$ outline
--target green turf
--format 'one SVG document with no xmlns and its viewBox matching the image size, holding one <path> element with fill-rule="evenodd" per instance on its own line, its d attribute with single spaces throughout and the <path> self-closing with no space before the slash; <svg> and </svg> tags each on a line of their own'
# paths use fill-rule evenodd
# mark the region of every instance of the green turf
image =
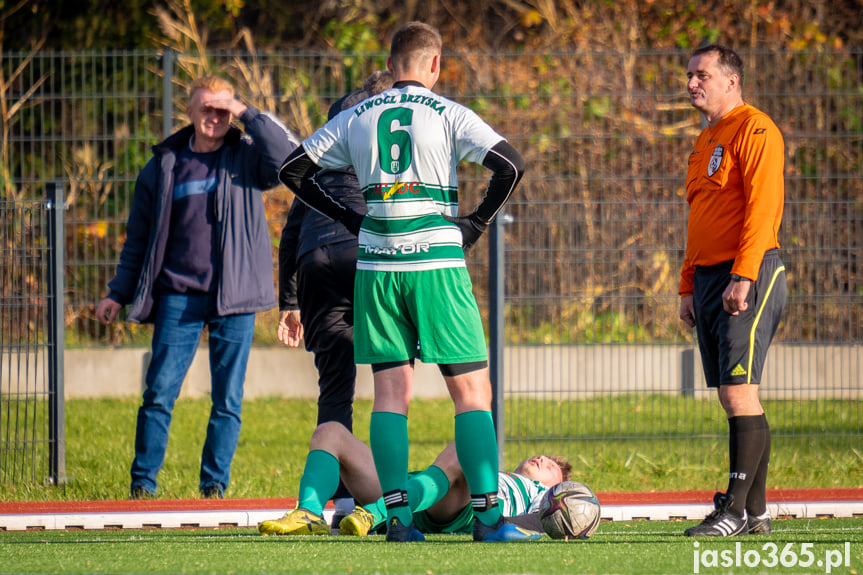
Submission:
<svg viewBox="0 0 863 575">
<path fill-rule="evenodd" d="M 681 536 L 682 530 L 695 522 L 626 522 L 602 523 L 594 536 L 586 541 L 553 541 L 545 536 L 542 541 L 517 544 L 475 544 L 466 536 L 431 535 L 425 543 L 387 544 L 381 536 L 358 538 L 324 536 L 286 537 L 261 537 L 252 529 L 205 529 L 134 531 L 32 532 L 0 534 L 0 573 L 140 573 L 241 574 L 316 573 L 408 573 L 417 575 L 508 573 L 574 574 L 579 573 L 656 574 L 694 573 L 698 551 L 698 573 L 827 573 L 827 562 L 834 564 L 828 572 L 848 574 L 863 572 L 863 531 L 860 519 L 775 520 L 773 534 L 720 540 L 702 539 L 697 541 Z M 733 566 L 737 543 L 740 547 L 741 566 Z M 807 561 L 807 551 L 812 553 L 812 565 L 803 568 L 798 563 Z M 752 565 L 758 557 L 758 567 L 747 567 L 745 559 Z M 722 561 L 732 561 L 731 567 L 722 567 Z"/>
<path fill-rule="evenodd" d="M 650 395 L 629 395 L 582 401 L 509 401 L 504 467 L 511 469 L 523 458 L 541 452 L 562 454 L 574 463 L 574 478 L 600 491 L 660 491 L 698 489 L 725 489 L 727 470 L 726 426 L 716 402 Z M 769 488 L 863 487 L 863 456 L 860 449 L 863 402 L 775 402 L 764 402 L 771 421 L 773 438 Z M 0 500 L 32 501 L 49 500 L 106 500 L 127 498 L 138 398 L 121 399 L 77 400 L 66 401 L 66 484 L 58 487 L 38 484 L 0 485 Z M 316 404 L 308 400 L 257 399 L 244 402 L 243 425 L 227 497 L 252 498 L 296 496 L 310 437 L 316 421 Z M 199 463 L 210 404 L 208 399 L 180 399 L 176 405 L 165 466 L 159 477 L 159 497 L 174 499 L 197 498 Z M 453 437 L 453 407 L 449 400 L 414 400 L 409 417 L 411 467 L 425 467 Z M 355 434 L 367 441 L 371 401 L 358 401 L 355 406 Z M 656 437 L 645 439 L 644 433 L 656 433 Z"/>
</svg>

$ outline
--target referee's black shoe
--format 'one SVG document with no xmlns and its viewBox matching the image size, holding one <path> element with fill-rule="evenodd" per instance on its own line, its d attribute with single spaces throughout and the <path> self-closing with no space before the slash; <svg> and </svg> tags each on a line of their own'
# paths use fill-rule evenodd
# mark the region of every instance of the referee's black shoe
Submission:
<svg viewBox="0 0 863 575">
<path fill-rule="evenodd" d="M 751 535 L 762 535 L 771 534 L 772 532 L 769 513 L 766 512 L 758 516 L 747 515 L 747 533 Z"/>
<path fill-rule="evenodd" d="M 729 509 L 733 501 L 733 495 L 719 492 L 714 495 L 715 509 L 698 525 L 688 528 L 683 534 L 692 537 L 729 537 L 747 533 L 747 517 L 740 517 L 732 513 Z"/>
</svg>

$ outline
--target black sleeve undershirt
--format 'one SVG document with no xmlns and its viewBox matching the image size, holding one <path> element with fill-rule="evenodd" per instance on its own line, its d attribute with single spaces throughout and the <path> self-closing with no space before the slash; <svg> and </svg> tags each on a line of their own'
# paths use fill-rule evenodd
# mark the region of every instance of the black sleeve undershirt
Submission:
<svg viewBox="0 0 863 575">
<path fill-rule="evenodd" d="M 477 217 L 485 223 L 491 222 L 499 211 L 507 201 L 517 186 L 524 173 L 525 165 L 522 157 L 507 141 L 501 141 L 488 151 L 483 161 L 483 166 L 492 171 L 493 173 L 481 202 L 475 211 Z"/>
<path fill-rule="evenodd" d="M 279 171 L 279 180 L 296 194 L 298 198 L 312 208 L 336 221 L 344 221 L 346 217 L 355 213 L 328 193 L 326 189 L 316 184 L 314 176 L 320 169 L 305 152 L 304 148 L 301 146 L 288 156 Z M 305 179 L 307 184 L 303 185 Z"/>
</svg>

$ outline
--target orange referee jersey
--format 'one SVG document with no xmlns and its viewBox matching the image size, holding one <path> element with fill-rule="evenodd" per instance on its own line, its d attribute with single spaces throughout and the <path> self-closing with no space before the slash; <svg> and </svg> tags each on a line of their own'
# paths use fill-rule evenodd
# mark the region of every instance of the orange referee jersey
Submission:
<svg viewBox="0 0 863 575">
<path fill-rule="evenodd" d="M 746 104 L 730 111 L 715 126 L 705 128 L 699 136 L 689 159 L 686 181 L 687 198 L 690 208 L 685 258 L 679 288 L 679 295 L 693 294 L 693 278 L 695 266 L 709 266 L 734 259 L 732 273 L 756 281 L 763 256 L 767 250 L 779 247 L 778 236 L 784 205 L 784 140 L 778 128 L 768 116 L 750 105 Z"/>
</svg>

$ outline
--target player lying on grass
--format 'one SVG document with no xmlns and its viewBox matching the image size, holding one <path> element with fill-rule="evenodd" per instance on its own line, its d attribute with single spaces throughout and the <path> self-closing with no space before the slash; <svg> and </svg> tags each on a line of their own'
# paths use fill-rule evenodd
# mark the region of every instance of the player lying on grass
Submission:
<svg viewBox="0 0 863 575">
<path fill-rule="evenodd" d="M 262 535 L 290 535 L 329 534 L 331 530 L 322 515 L 324 506 L 336 490 L 340 477 L 359 505 L 339 523 L 340 534 L 365 536 L 386 521 L 386 510 L 370 448 L 339 423 L 327 422 L 317 427 L 311 439 L 310 448 L 300 485 L 297 509 L 288 512 L 281 518 L 262 522 L 258 527 Z M 473 514 L 468 487 L 456 454 L 455 443 L 450 443 L 436 458 L 433 464 L 425 470 L 411 474 L 408 483 L 408 501 L 417 528 L 424 533 L 472 533 Z M 541 531 L 536 513 L 541 495 L 550 487 L 571 477 L 571 464 L 561 457 L 538 455 L 521 462 L 513 473 L 498 473 L 498 494 L 502 515 L 509 518 L 509 522 L 537 531 Z"/>
</svg>

